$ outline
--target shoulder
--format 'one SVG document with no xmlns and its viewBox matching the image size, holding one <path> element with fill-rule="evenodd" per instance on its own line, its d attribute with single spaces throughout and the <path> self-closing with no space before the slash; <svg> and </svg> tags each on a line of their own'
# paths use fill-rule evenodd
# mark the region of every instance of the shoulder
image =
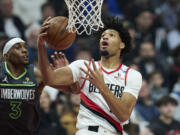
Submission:
<svg viewBox="0 0 180 135">
<path fill-rule="evenodd" d="M 78 64 L 83 64 L 85 62 L 90 62 L 86 60 L 75 60 L 77 61 L 73 61 L 71 64 L 77 63 Z"/>
<path fill-rule="evenodd" d="M 133 80 L 136 79 L 140 80 L 138 79 L 142 80 L 142 76 L 140 72 L 123 64 L 121 68 L 122 68 L 122 69 L 125 73 L 127 76 L 128 81 L 129 79 Z"/>
<path fill-rule="evenodd" d="M 142 76 L 140 72 L 131 68 L 129 68 L 128 75 L 129 75 L 134 78 L 137 78 L 142 79 Z"/>
<path fill-rule="evenodd" d="M 130 92 L 132 94 L 137 98 L 138 96 L 138 94 L 141 88 L 142 84 L 142 78 L 141 73 L 133 69 L 129 68 L 130 69 L 126 72 L 125 81 L 126 88 L 124 92 L 127 91 L 125 92 Z"/>
<path fill-rule="evenodd" d="M 90 63 L 86 60 L 77 60 L 73 62 L 69 65 L 70 68 L 77 67 L 82 67 L 86 61 L 86 63 Z"/>
</svg>

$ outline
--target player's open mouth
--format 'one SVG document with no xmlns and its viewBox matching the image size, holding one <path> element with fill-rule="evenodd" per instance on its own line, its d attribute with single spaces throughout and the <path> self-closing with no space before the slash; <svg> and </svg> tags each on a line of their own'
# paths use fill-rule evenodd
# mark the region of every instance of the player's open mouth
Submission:
<svg viewBox="0 0 180 135">
<path fill-rule="evenodd" d="M 102 43 L 102 48 L 104 48 L 108 47 L 108 42 L 104 41 Z"/>
</svg>

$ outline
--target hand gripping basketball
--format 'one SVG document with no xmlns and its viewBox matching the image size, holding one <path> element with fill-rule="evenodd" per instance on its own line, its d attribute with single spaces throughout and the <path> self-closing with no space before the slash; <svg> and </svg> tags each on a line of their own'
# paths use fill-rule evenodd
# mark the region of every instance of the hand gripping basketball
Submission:
<svg viewBox="0 0 180 135">
<path fill-rule="evenodd" d="M 47 37 L 45 39 L 48 45 L 52 48 L 56 50 L 63 50 L 71 46 L 74 41 L 76 37 L 76 33 L 72 33 L 67 30 L 66 28 L 68 24 L 68 21 L 69 19 L 65 17 L 60 16 L 56 16 L 58 17 L 55 17 L 50 20 L 49 21 L 49 28 L 47 30 Z"/>
</svg>

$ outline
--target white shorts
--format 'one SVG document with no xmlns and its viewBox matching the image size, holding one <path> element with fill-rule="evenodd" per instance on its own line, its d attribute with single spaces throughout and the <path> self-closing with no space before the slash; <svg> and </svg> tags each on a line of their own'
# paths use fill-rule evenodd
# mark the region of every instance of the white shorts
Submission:
<svg viewBox="0 0 180 135">
<path fill-rule="evenodd" d="M 83 128 L 78 130 L 75 135 L 120 135 L 120 134 L 112 132 L 104 128 L 99 126 L 98 131 L 98 132 L 88 130 L 88 126 L 87 128 Z"/>
</svg>

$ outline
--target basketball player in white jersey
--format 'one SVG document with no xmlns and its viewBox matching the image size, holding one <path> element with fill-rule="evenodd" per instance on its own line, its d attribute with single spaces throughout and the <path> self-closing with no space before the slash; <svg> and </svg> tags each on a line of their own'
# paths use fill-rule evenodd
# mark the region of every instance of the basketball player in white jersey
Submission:
<svg viewBox="0 0 180 135">
<path fill-rule="evenodd" d="M 40 68 L 44 80 L 46 84 L 51 86 L 66 85 L 70 85 L 78 81 L 80 86 L 81 100 L 80 110 L 79 112 L 77 124 L 78 131 L 77 131 L 76 135 L 123 135 L 123 124 L 127 123 L 137 99 L 140 88 L 142 82 L 142 78 L 140 73 L 126 66 L 121 63 L 121 57 L 129 51 L 131 47 L 131 40 L 129 34 L 126 29 L 124 29 L 119 19 L 114 17 L 105 22 L 104 21 L 105 27 L 99 31 L 100 35 L 99 39 L 99 43 L 101 55 L 101 60 L 96 62 L 94 60 L 90 61 L 80 60 L 75 61 L 66 67 L 60 68 L 54 71 L 51 68 L 47 56 L 44 45 L 44 40 L 47 35 L 46 31 L 49 26 L 49 22 L 50 18 L 45 21 L 41 28 L 38 39 L 39 60 Z M 98 34 L 95 36 L 98 37 Z"/>
</svg>

